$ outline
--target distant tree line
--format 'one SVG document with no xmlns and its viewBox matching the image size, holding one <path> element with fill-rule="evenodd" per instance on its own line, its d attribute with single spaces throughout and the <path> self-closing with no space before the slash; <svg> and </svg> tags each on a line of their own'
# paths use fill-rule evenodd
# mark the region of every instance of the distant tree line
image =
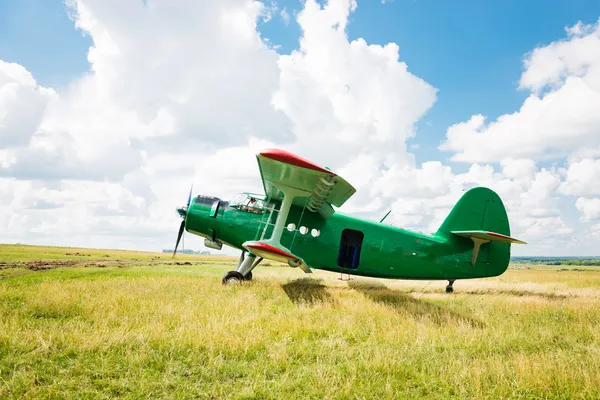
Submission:
<svg viewBox="0 0 600 400">
<path fill-rule="evenodd" d="M 183 250 L 179 249 L 178 249 L 177 253 L 189 254 L 206 255 L 210 255 L 212 254 L 208 251 L 199 251 L 188 249 Z M 163 249 L 162 252 L 165 253 L 173 253 L 174 249 Z"/>
<path fill-rule="evenodd" d="M 511 261 L 514 263 L 525 264 L 523 263 L 533 264 L 556 265 L 586 266 L 600 266 L 600 257 L 513 257 Z"/>
</svg>

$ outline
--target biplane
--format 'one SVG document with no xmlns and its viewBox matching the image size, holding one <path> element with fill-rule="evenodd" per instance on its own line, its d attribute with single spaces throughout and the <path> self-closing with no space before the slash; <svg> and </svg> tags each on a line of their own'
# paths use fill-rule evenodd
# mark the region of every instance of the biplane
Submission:
<svg viewBox="0 0 600 400">
<path fill-rule="evenodd" d="M 286 151 L 277 148 L 259 152 L 256 156 L 265 193 L 241 193 L 233 202 L 199 194 L 192 200 L 191 189 L 186 206 L 176 209 L 182 219 L 173 256 L 176 252 L 184 230 L 205 238 L 205 247 L 221 250 L 223 245 L 239 249 L 241 253 L 236 269 L 226 273 L 222 279 L 223 284 L 252 280 L 252 271 L 265 259 L 281 262 L 307 273 L 315 269 L 368 277 L 419 280 L 448 280 L 446 292 L 452 292 L 455 280 L 498 276 L 506 271 L 509 263 L 511 243 L 526 243 L 511 237 L 508 217 L 502 200 L 493 190 L 483 187 L 473 188 L 464 193 L 435 233 L 428 235 L 377 222 L 353 217 L 336 211 L 333 207 L 340 207 L 357 191 L 349 182 L 329 169 Z"/>
</svg>

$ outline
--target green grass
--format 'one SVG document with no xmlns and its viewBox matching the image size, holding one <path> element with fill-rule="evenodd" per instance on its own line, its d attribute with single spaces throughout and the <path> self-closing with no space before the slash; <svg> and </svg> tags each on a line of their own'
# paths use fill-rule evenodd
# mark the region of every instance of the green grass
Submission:
<svg viewBox="0 0 600 400">
<path fill-rule="evenodd" d="M 600 271 L 510 270 L 499 278 L 456 282 L 454 295 L 443 294 L 445 282 L 398 281 L 358 278 L 346 283 L 336 279 L 340 275 L 317 271 L 310 277 L 298 270 L 275 265 L 256 268 L 253 281 L 240 286 L 222 286 L 219 278 L 237 262 L 234 258 L 186 255 L 173 259 L 166 254 L 0 245 L 0 398 L 242 398 L 247 399 L 316 398 L 348 399 L 427 398 L 600 398 Z"/>
</svg>

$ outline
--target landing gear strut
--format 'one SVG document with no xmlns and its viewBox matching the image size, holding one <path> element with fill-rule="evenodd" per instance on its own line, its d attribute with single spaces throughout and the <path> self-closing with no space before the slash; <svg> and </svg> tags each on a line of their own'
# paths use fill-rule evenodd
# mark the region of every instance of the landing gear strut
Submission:
<svg viewBox="0 0 600 400">
<path fill-rule="evenodd" d="M 447 281 L 450 283 L 446 286 L 446 293 L 452 293 L 453 291 L 453 285 L 455 281 L 456 280 L 451 280 Z"/>
<path fill-rule="evenodd" d="M 239 259 L 238 264 L 236 271 L 228 271 L 222 279 L 222 284 L 235 283 L 239 283 L 243 281 L 248 281 L 252 280 L 252 270 L 263 260 L 262 256 L 257 259 L 256 260 L 256 256 L 250 253 L 245 257 L 246 252 L 242 252 Z"/>
</svg>

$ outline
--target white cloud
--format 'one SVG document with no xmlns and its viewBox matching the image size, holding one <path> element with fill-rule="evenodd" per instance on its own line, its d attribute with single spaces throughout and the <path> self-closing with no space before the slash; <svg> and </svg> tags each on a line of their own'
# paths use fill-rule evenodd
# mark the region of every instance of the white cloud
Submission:
<svg viewBox="0 0 600 400">
<path fill-rule="evenodd" d="M 561 185 L 560 190 L 563 194 L 578 196 L 587 196 L 600 195 L 600 159 L 584 159 L 579 161 L 573 162 L 569 165 L 565 181 Z"/>
<path fill-rule="evenodd" d="M 538 92 L 548 86 L 553 87 L 561 87 L 569 77 L 581 77 L 586 84 L 590 86 L 592 90 L 596 91 L 600 90 L 600 79 L 598 75 L 600 66 L 600 18 L 596 25 L 584 25 L 580 21 L 572 27 L 564 28 L 568 34 L 568 39 L 554 42 L 547 46 L 534 49 L 525 61 L 525 71 L 521 77 L 520 84 L 521 88 L 527 88 Z"/>
<path fill-rule="evenodd" d="M 49 103 L 58 96 L 52 89 L 39 86 L 31 74 L 23 66 L 13 63 L 8 63 L 0 60 L 0 149 L 4 149 L 26 145 L 36 131 L 46 108 Z M 9 158 L 5 155 L 3 159 Z"/>
<path fill-rule="evenodd" d="M 418 77 L 408 72 L 406 64 L 399 60 L 398 45 L 391 43 L 385 46 L 369 45 L 362 39 L 349 41 L 345 31 L 349 14 L 356 9 L 356 2 L 344 0 L 334 1 L 323 7 L 312 0 L 308 0 L 297 18 L 303 34 L 299 49 L 279 58 L 280 77 L 279 88 L 273 98 L 273 106 L 287 115 L 292 124 L 292 130 L 297 140 L 287 148 L 319 163 L 326 165 L 352 180 L 359 191 L 343 209 L 349 212 L 377 212 L 382 205 L 381 200 L 373 200 L 374 192 L 369 190 L 369 184 L 382 174 L 382 169 L 414 167 L 414 157 L 406 151 L 406 139 L 414 135 L 414 125 L 434 103 L 437 90 Z"/>
<path fill-rule="evenodd" d="M 521 76 L 520 87 L 533 91 L 517 112 L 500 116 L 497 120 L 487 123 L 483 115 L 474 115 L 467 121 L 452 125 L 447 132 L 447 138 L 440 146 L 441 150 L 454 152 L 452 160 L 470 162 L 495 162 L 510 157 L 563 157 L 583 147 L 592 148 L 600 147 L 600 77 L 600 21 L 593 26 L 579 24 L 568 30 L 569 38 L 535 49 L 525 60 L 525 70 Z"/>
<path fill-rule="evenodd" d="M 136 3 L 115 11 L 117 2 L 93 0 L 73 1 L 77 11 L 77 26 L 89 33 L 95 42 L 88 55 L 94 73 L 70 90 L 71 97 L 57 113 L 53 129 L 67 131 L 82 149 L 98 154 L 98 147 L 116 144 L 127 151 L 138 152 L 138 146 L 155 153 L 181 152 L 194 147 L 196 153 L 204 153 L 236 143 L 246 143 L 251 137 L 290 140 L 289 123 L 283 114 L 273 109 L 269 102 L 278 84 L 277 53 L 264 44 L 256 30 L 257 21 L 267 10 L 258 2 L 235 0 L 204 2 L 181 0 L 173 4 L 161 2 Z M 113 153 L 115 149 L 107 149 L 106 153 Z M 77 117 L 72 111 L 75 105 Z"/>
<path fill-rule="evenodd" d="M 533 178 L 537 170 L 537 167 L 534 160 L 528 159 L 517 159 L 507 158 L 501 161 L 503 175 L 508 178 L 513 179 L 517 181 L 522 181 L 526 184 L 530 182 Z"/>
<path fill-rule="evenodd" d="M 450 191 L 449 185 L 452 181 L 454 177 L 451 171 L 450 167 L 442 165 L 439 161 L 424 162 L 419 170 L 411 166 L 400 167 L 395 165 L 390 169 L 382 173 L 381 178 L 373 184 L 377 190 L 373 191 L 375 195 L 381 195 L 386 197 L 421 198 L 433 198 L 442 196 L 446 194 Z"/>
<path fill-rule="evenodd" d="M 600 220 L 600 198 L 587 198 L 581 197 L 577 199 L 575 204 L 577 208 L 582 214 L 582 220 L 587 221 L 596 220 Z"/>
<path fill-rule="evenodd" d="M 184 201 L 197 164 L 233 144 L 243 145 L 257 137 L 285 142 L 292 139 L 289 122 L 283 113 L 274 109 L 270 102 L 279 80 L 278 55 L 262 41 L 256 29 L 258 19 L 270 12 L 259 2 L 236 0 L 213 2 L 179 1 L 175 3 L 139 2 L 123 6 L 117 1 L 69 0 L 77 27 L 87 32 L 94 41 L 88 55 L 92 72 L 73 82 L 44 110 L 37 110 L 37 100 L 31 96 L 52 91 L 37 86 L 29 73 L 21 66 L 2 64 L 0 87 L 6 92 L 5 75 L 19 84 L 20 98 L 0 96 L 0 117 L 4 111 L 15 121 L 28 124 L 16 141 L 14 126 L 0 131 L 4 136 L 7 131 L 14 146 L 7 148 L 7 140 L 0 141 L 0 176 L 37 181 L 61 186 L 62 194 L 72 200 L 56 199 L 65 207 L 46 212 L 41 218 L 29 218 L 28 229 L 52 240 L 58 232 L 77 233 L 66 228 L 71 220 L 88 233 L 112 231 L 111 235 L 123 235 L 125 231 L 117 228 L 139 224 L 140 235 L 147 223 L 168 215 L 174 227 L 165 224 L 162 229 L 171 233 L 178 222 L 174 209 Z M 100 205 L 90 201 L 88 195 L 94 180 L 102 185 L 119 185 L 123 191 L 117 198 L 95 193 Z M 22 200 L 9 212 L 29 216 L 40 212 L 25 208 L 39 203 Z M 181 193 L 173 192 L 173 165 L 179 165 L 175 185 L 182 188 Z M 230 159 L 224 158 L 217 164 L 203 164 L 209 171 Z M 13 241 L 21 235 L 12 230 L 7 240 Z M 130 222 L 115 225 L 116 221 L 128 218 Z M 18 107 L 30 114 L 17 114 Z M 100 231 L 94 229 L 95 225 L 104 226 Z M 138 240 L 137 246 L 147 247 Z"/>
</svg>

